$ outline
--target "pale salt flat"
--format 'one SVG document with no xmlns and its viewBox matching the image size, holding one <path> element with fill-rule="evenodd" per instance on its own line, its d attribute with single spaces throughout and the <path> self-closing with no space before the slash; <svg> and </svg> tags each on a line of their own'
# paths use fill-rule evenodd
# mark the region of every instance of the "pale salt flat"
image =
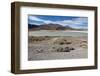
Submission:
<svg viewBox="0 0 100 76">
<path fill-rule="evenodd" d="M 87 36 L 88 32 L 87 34 L 87 31 L 72 31 L 74 30 L 70 31 L 71 30 L 63 31 L 59 31 L 45 30 L 42 30 L 38 31 L 29 31 L 29 36 Z"/>
</svg>

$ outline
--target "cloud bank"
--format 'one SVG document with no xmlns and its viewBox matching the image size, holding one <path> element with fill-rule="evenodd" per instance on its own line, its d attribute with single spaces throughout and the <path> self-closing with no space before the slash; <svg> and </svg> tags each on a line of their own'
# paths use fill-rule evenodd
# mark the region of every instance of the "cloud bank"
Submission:
<svg viewBox="0 0 100 76">
<path fill-rule="evenodd" d="M 49 23 L 55 24 L 59 24 L 63 26 L 69 26 L 75 28 L 82 28 L 87 29 L 88 23 L 88 18 L 86 17 L 80 17 L 69 19 L 62 20 L 58 21 L 53 21 L 51 18 L 50 20 L 42 19 L 37 16 L 29 16 L 28 19 L 28 23 L 31 24 L 35 24 L 39 25 L 44 24 L 51 24 Z M 44 15 L 44 17 L 45 17 L 45 16 Z M 52 18 L 53 18 L 53 17 L 52 16 Z"/>
</svg>

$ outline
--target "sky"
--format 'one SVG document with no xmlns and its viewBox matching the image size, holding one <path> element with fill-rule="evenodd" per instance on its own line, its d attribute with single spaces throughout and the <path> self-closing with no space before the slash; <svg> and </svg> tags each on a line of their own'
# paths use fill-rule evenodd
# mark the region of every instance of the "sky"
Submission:
<svg viewBox="0 0 100 76">
<path fill-rule="evenodd" d="M 87 29 L 88 27 L 88 17 L 84 17 L 70 16 L 55 16 L 47 15 L 49 16 L 45 15 L 29 15 L 28 18 L 28 24 L 33 24 L 37 25 L 48 24 L 52 23 L 53 24 L 59 24 L 63 26 L 69 26 L 75 28 L 80 28 Z"/>
</svg>

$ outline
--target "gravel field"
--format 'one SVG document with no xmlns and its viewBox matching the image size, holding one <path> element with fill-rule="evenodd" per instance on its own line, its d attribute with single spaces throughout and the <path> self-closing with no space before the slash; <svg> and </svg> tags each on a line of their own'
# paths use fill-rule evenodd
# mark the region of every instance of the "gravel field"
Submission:
<svg viewBox="0 0 100 76">
<path fill-rule="evenodd" d="M 87 41 L 87 36 L 80 36 L 76 37 L 68 36 L 29 36 L 29 40 L 28 51 L 28 59 L 29 61 L 36 60 L 48 60 L 63 59 L 72 59 L 87 58 L 88 56 L 88 48 L 87 44 L 88 40 Z"/>
</svg>

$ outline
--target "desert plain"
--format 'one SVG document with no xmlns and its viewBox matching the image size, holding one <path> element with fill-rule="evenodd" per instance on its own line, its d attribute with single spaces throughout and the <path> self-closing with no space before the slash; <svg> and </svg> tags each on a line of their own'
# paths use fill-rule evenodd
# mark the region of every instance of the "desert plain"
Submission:
<svg viewBox="0 0 100 76">
<path fill-rule="evenodd" d="M 64 59 L 74 59 L 87 58 L 88 56 L 88 35 L 86 31 L 53 31 L 44 30 L 40 31 L 29 31 L 28 40 L 28 59 L 29 61 L 36 60 L 49 60 Z"/>
</svg>

